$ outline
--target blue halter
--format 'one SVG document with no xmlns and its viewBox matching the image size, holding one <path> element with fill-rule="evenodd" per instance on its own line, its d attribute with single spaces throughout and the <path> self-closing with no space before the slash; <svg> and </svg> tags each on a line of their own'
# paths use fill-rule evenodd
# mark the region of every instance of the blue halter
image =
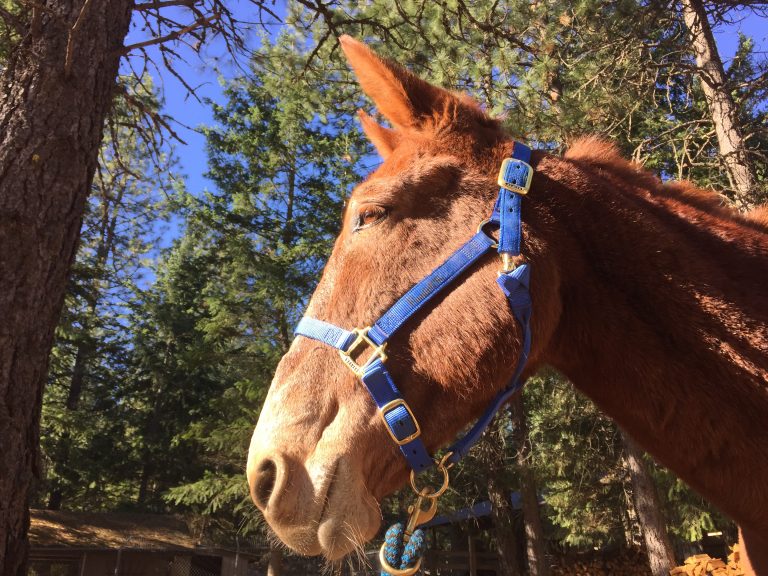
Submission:
<svg viewBox="0 0 768 576">
<path fill-rule="evenodd" d="M 512 257 L 520 255 L 522 235 L 521 200 L 530 188 L 533 172 L 530 162 L 531 149 L 515 142 L 512 156 L 502 163 L 498 179 L 500 190 L 490 218 L 481 224 L 476 234 L 437 268 L 409 290 L 371 326 L 350 331 L 317 319 L 305 316 L 296 327 L 295 334 L 320 341 L 339 350 L 342 361 L 361 379 L 377 406 L 388 431 L 415 473 L 420 473 L 436 464 L 420 437 L 421 429 L 413 412 L 396 386 L 385 365 L 387 340 L 433 297 L 449 285 L 465 270 L 493 248 L 497 248 L 504 265 L 496 281 L 507 298 L 513 315 L 523 331 L 523 342 L 516 369 L 509 383 L 492 401 L 484 413 L 467 434 L 449 448 L 448 463 L 454 463 L 461 459 L 478 440 L 498 410 L 525 383 L 519 379 L 527 362 L 531 342 L 530 323 L 531 309 L 529 265 L 523 264 L 515 268 L 510 263 Z M 358 365 L 352 355 L 368 347 L 373 351 L 364 364 Z M 486 226 L 498 226 L 499 242 L 485 233 Z"/>
</svg>

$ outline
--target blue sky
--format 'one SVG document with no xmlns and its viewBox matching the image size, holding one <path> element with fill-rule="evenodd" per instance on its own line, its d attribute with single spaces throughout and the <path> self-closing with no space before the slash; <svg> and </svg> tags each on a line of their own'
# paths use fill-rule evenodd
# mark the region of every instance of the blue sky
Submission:
<svg viewBox="0 0 768 576">
<path fill-rule="evenodd" d="M 210 106 L 203 101 L 207 99 L 220 103 L 225 101 L 220 78 L 232 78 L 242 73 L 227 54 L 221 42 L 214 42 L 204 48 L 199 58 L 190 48 L 179 51 L 188 61 L 178 63 L 178 71 L 195 88 L 200 101 L 187 93 L 187 89 L 175 78 L 166 72 L 161 74 L 153 73 L 156 82 L 162 89 L 164 96 L 164 112 L 176 120 L 175 130 L 186 143 L 174 145 L 180 161 L 180 172 L 185 178 L 188 191 L 195 193 L 215 186 L 203 176 L 207 169 L 207 158 L 205 148 L 205 139 L 199 131 L 200 126 L 213 124 Z M 731 25 L 716 30 L 716 37 L 721 56 L 727 63 L 734 55 L 738 42 L 739 31 L 753 38 L 759 51 L 768 51 L 768 19 L 750 15 L 737 20 Z M 246 21 L 253 20 L 254 6 L 247 0 L 232 0 L 229 4 L 238 18 Z M 132 42 L 145 37 L 140 30 L 133 30 L 127 41 Z M 282 16 L 286 11 L 284 2 L 278 1 L 272 9 Z M 248 35 L 248 43 L 252 49 L 258 40 L 255 32 Z M 268 31 L 273 35 L 279 31 L 279 27 L 275 26 Z M 158 52 L 150 47 L 150 53 L 156 56 Z"/>
<path fill-rule="evenodd" d="M 195 90 L 196 96 L 191 95 L 183 84 L 174 76 L 161 68 L 150 72 L 164 97 L 163 112 L 175 120 L 174 129 L 186 144 L 176 143 L 175 148 L 181 163 L 181 173 L 185 177 L 189 191 L 200 191 L 206 187 L 210 188 L 214 185 L 203 176 L 207 168 L 207 158 L 205 150 L 205 139 L 198 129 L 203 125 L 210 125 L 214 122 L 210 105 L 205 103 L 206 98 L 218 103 L 224 103 L 222 79 L 237 77 L 243 73 L 242 67 L 247 67 L 247 59 L 244 55 L 238 65 L 229 55 L 222 41 L 216 40 L 204 46 L 199 55 L 183 44 L 178 51 L 185 61 L 177 61 L 175 65 L 178 72 Z M 247 22 L 254 19 L 255 7 L 249 0 L 230 0 L 228 3 L 237 19 Z M 135 25 L 127 37 L 127 44 L 146 39 L 146 34 Z M 246 36 L 248 48 L 254 49 L 258 41 L 257 34 L 252 31 Z M 188 11 L 177 10 L 178 21 L 183 22 L 192 21 Z M 162 62 L 157 47 L 150 46 L 147 50 L 150 56 L 158 62 Z M 284 2 L 277 2 L 271 9 L 281 16 L 285 13 Z M 270 35 L 279 31 L 279 26 L 271 26 Z"/>
</svg>

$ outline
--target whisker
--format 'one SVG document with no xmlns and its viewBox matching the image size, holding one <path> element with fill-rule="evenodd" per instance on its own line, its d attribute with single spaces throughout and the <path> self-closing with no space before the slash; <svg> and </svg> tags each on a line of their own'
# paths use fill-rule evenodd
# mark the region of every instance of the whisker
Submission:
<svg viewBox="0 0 768 576">
<path fill-rule="evenodd" d="M 350 554 L 354 553 L 358 564 L 366 567 L 371 568 L 370 562 L 369 562 L 364 550 L 365 539 L 360 528 L 351 525 L 346 520 L 344 523 L 345 532 L 345 536 L 353 548 Z"/>
</svg>

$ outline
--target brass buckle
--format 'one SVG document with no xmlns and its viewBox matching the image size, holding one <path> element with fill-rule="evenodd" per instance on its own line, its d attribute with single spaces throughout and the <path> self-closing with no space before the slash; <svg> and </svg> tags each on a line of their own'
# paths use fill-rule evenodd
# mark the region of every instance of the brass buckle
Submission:
<svg viewBox="0 0 768 576">
<path fill-rule="evenodd" d="M 503 160 L 496 183 L 501 187 L 518 194 L 525 195 L 527 194 L 530 188 L 533 176 L 533 168 L 527 162 L 513 158 L 507 158 Z M 515 163 L 524 165 L 528 170 L 526 181 L 523 187 L 507 182 L 504 176 L 509 164 L 514 162 Z"/>
<path fill-rule="evenodd" d="M 358 377 L 362 378 L 366 367 L 372 362 L 378 358 L 385 362 L 387 358 L 385 351 L 387 344 L 378 345 L 370 339 L 367 335 L 371 327 L 369 326 L 361 329 L 357 328 L 351 331 L 356 335 L 356 339 L 352 343 L 347 350 L 339 350 L 340 357 L 346 366 Z M 373 349 L 373 353 L 364 364 L 360 365 L 352 358 L 352 354 L 362 345 L 365 345 Z"/>
<path fill-rule="evenodd" d="M 499 275 L 511 272 L 517 267 L 512 260 L 512 255 L 508 253 L 501 253 L 500 255 L 502 266 L 498 273 Z M 495 241 L 491 246 L 491 248 L 498 248 L 498 242 L 486 231 L 485 227 L 492 222 L 490 219 L 485 219 L 478 225 L 477 232 L 482 232 L 490 239 Z"/>
<path fill-rule="evenodd" d="M 420 436 L 421 432 L 418 422 L 409 406 L 404 399 L 398 398 L 386 404 L 380 408 L 379 413 L 384 422 L 385 426 L 393 441 L 399 446 L 406 444 Z M 397 438 L 386 420 L 385 415 L 388 411 L 389 412 L 398 406 L 403 406 L 413 422 L 415 426 L 415 432 L 401 440 Z"/>
</svg>

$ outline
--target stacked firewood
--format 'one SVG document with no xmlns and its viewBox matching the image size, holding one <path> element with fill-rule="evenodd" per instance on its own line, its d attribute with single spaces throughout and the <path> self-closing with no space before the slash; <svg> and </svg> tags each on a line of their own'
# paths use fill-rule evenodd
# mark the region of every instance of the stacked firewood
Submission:
<svg viewBox="0 0 768 576">
<path fill-rule="evenodd" d="M 743 576 L 744 572 L 739 565 L 739 558 L 738 545 L 734 545 L 729 555 L 727 564 L 719 559 L 714 559 L 706 554 L 695 555 L 685 560 L 684 565 L 675 568 L 670 572 L 671 576 Z"/>
<path fill-rule="evenodd" d="M 647 576 L 651 574 L 645 554 L 638 550 L 629 550 L 608 558 L 599 556 L 564 557 L 557 560 L 556 565 L 552 567 L 552 576 Z M 684 565 L 677 567 L 670 571 L 670 576 L 743 576 L 744 572 L 739 565 L 738 545 L 734 545 L 731 549 L 727 563 L 719 559 L 715 559 L 706 554 L 699 554 L 686 559 Z"/>
</svg>

